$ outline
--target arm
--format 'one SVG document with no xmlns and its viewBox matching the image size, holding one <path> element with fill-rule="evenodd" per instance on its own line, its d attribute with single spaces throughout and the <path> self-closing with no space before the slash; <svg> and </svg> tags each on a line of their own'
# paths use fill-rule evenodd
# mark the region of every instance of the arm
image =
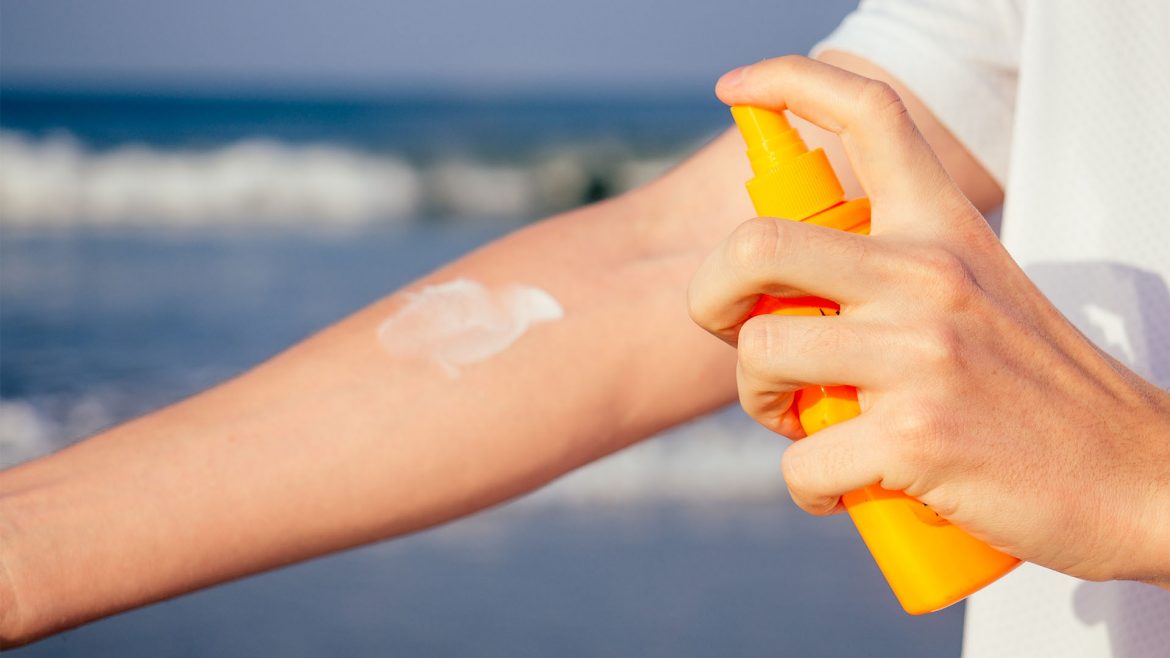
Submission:
<svg viewBox="0 0 1170 658">
<path fill-rule="evenodd" d="M 391 356 L 377 342 L 378 326 L 405 302 L 400 293 L 376 303 L 234 380 L 52 455 L 12 469 L 0 476 L 0 540 L 8 578 L 2 631 L 9 641 L 22 641 L 132 607 L 258 571 L 440 523 L 516 496 L 647 435 L 732 400 L 731 352 L 713 343 L 686 317 L 683 290 L 700 254 L 692 247 L 708 235 L 685 236 L 664 250 L 668 230 L 658 225 L 695 216 L 738 220 L 749 212 L 736 190 L 743 169 L 725 165 L 725 139 L 654 186 L 526 228 L 435 272 L 417 285 L 468 277 L 487 284 L 527 283 L 543 287 L 563 305 L 565 318 L 534 326 L 509 348 L 452 378 L 435 365 Z"/>
<path fill-rule="evenodd" d="M 0 640 L 25 641 L 119 611 L 299 560 L 438 524 L 511 498 L 657 431 L 734 399 L 733 353 L 705 335 L 687 319 L 682 291 L 703 254 L 752 212 L 742 185 L 749 175 L 740 138 L 729 131 L 687 162 L 644 189 L 528 227 L 428 276 L 417 285 L 468 277 L 487 283 L 529 283 L 550 291 L 565 308 L 565 319 L 536 326 L 507 350 L 452 379 L 433 366 L 394 358 L 377 345 L 375 329 L 405 301 L 393 294 L 235 380 L 57 453 L 0 474 Z M 807 140 L 841 153 L 833 134 L 805 125 Z M 866 62 L 844 55 L 852 66 Z"/>
</svg>

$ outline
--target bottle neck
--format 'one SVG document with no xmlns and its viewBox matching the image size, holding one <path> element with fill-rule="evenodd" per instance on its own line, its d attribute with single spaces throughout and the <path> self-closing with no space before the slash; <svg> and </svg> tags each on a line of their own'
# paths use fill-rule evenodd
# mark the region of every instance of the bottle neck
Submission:
<svg viewBox="0 0 1170 658">
<path fill-rule="evenodd" d="M 808 148 L 796 129 L 789 128 L 781 132 L 771 134 L 753 143 L 749 143 L 747 155 L 753 171 L 756 176 L 764 176 L 774 173 L 783 169 L 802 155 L 808 152 Z"/>
</svg>

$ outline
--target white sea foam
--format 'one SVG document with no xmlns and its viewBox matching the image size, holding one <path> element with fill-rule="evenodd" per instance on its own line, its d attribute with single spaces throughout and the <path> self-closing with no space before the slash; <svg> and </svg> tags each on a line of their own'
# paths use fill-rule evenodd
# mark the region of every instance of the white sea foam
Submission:
<svg viewBox="0 0 1170 658">
<path fill-rule="evenodd" d="M 509 163 L 487 163 L 464 157 L 423 165 L 389 154 L 377 154 L 331 144 L 295 145 L 260 139 L 247 140 L 207 150 L 167 149 L 129 144 L 102 151 L 92 150 L 66 134 L 36 140 L 12 131 L 0 131 L 0 223 L 9 226 L 102 226 L 305 225 L 341 226 L 404 220 L 429 212 L 449 216 L 530 217 L 580 204 L 592 182 L 617 193 L 637 186 L 667 168 L 675 158 L 637 158 L 617 150 L 606 154 L 590 148 L 566 149 Z"/>
<path fill-rule="evenodd" d="M 294 147 L 264 140 L 245 141 L 209 151 L 167 151 L 130 145 L 99 153 L 90 151 L 65 135 L 34 142 L 11 132 L 0 134 L 0 215 L 6 224 L 113 224 L 158 223 L 166 225 L 211 224 L 245 221 L 253 223 L 291 222 L 309 218 L 340 225 L 380 218 L 400 218 L 414 213 L 419 203 L 420 183 L 417 172 L 404 161 L 390 157 L 374 156 L 327 145 Z"/>
<path fill-rule="evenodd" d="M 0 469 L 47 454 L 112 425 L 120 415 L 137 415 L 135 405 L 127 405 L 126 395 L 109 389 L 97 389 L 83 396 L 70 399 L 43 399 L 36 402 L 25 399 L 0 399 Z"/>
<path fill-rule="evenodd" d="M 59 441 L 61 430 L 60 425 L 38 412 L 32 404 L 23 400 L 0 400 L 0 469 L 24 462 L 52 451 Z"/>
</svg>

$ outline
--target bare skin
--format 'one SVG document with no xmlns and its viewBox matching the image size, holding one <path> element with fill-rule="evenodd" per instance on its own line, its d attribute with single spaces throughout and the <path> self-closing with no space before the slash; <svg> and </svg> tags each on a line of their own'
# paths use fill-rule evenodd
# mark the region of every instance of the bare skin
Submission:
<svg viewBox="0 0 1170 658">
<path fill-rule="evenodd" d="M 565 307 L 566 319 L 537 326 L 501 355 L 467 368 L 455 383 L 436 367 L 397 361 L 377 348 L 376 327 L 404 301 L 400 290 L 238 378 L 57 453 L 0 473 L 0 640 L 14 645 L 117 612 L 311 557 L 433 526 L 523 494 L 583 464 L 735 399 L 735 354 L 689 321 L 683 291 L 705 255 L 752 211 L 741 184 L 750 176 L 739 137 L 728 132 L 660 180 L 620 198 L 552 218 L 488 245 L 407 288 L 466 276 L 489 284 L 517 282 L 540 285 Z M 908 107 L 958 185 L 985 210 L 999 203 L 1000 193 L 994 182 L 913 96 L 904 95 Z M 831 52 L 826 60 L 889 79 L 866 61 Z M 842 152 L 833 134 L 804 124 L 806 141 Z"/>
<path fill-rule="evenodd" d="M 742 223 L 706 260 L 689 287 L 691 315 L 702 327 L 738 348 L 738 391 L 743 407 L 759 422 L 794 439 L 803 436 L 791 404 L 794 391 L 807 384 L 858 385 L 862 415 L 794 443 L 785 453 L 782 469 L 794 501 L 812 514 L 839 512 L 841 494 L 873 483 L 917 497 L 945 517 L 1007 553 L 1087 580 L 1128 579 L 1170 586 L 1170 396 L 1100 351 L 1072 326 L 1024 275 L 933 153 L 892 87 L 801 57 L 785 57 L 737 70 L 721 78 L 716 91 L 725 102 L 787 109 L 840 136 L 861 183 L 873 203 L 872 234 L 866 237 L 781 219 L 761 218 Z M 759 295 L 814 294 L 840 302 L 840 317 L 745 317 Z"/>
</svg>

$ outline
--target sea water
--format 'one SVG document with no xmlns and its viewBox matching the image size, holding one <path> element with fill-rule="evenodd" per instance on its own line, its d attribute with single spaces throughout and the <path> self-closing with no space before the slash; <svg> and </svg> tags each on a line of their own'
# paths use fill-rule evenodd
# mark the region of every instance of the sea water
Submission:
<svg viewBox="0 0 1170 658">
<path fill-rule="evenodd" d="M 502 100 L 318 101 L 16 96 L 0 95 L 0 458 L 12 465 L 222 381 L 435 267 L 546 212 L 619 191 L 700 143 L 723 126 L 723 110 L 703 99 L 568 99 L 544 104 Z M 514 504 L 429 532 L 293 567 L 106 620 L 12 653 L 16 656 L 148 656 L 355 655 L 462 656 L 958 655 L 962 606 L 920 619 L 903 615 L 846 518 L 809 518 L 791 506 L 778 473 L 783 443 L 732 408 L 682 427 L 575 473 Z M 557 158 L 568 163 L 560 197 L 539 189 Z M 453 188 L 475 190 L 453 202 Z"/>
<path fill-rule="evenodd" d="M 143 226 L 363 225 L 408 221 L 422 216 L 531 217 L 562 209 L 638 186 L 716 133 L 723 121 L 721 108 L 711 99 L 684 96 L 479 98 L 406 95 L 389 98 L 303 100 L 148 97 L 83 94 L 57 95 L 7 90 L 0 97 L 0 216 L 6 225 L 130 225 Z"/>
</svg>

